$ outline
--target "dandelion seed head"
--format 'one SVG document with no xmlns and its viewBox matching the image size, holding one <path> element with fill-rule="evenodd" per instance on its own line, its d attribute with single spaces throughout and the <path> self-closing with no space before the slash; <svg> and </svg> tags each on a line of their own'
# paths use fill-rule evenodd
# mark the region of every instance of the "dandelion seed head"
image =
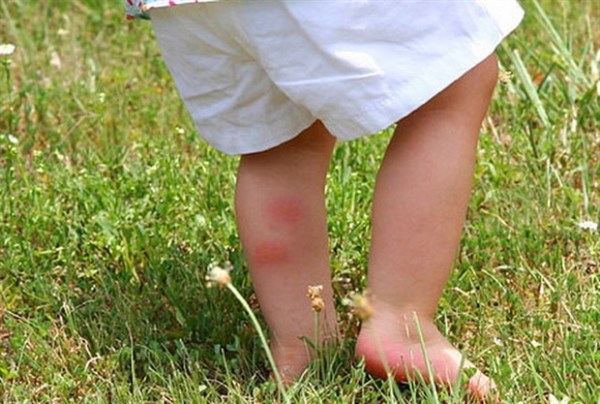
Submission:
<svg viewBox="0 0 600 404">
<path fill-rule="evenodd" d="M 231 278 L 230 273 L 232 268 L 230 264 L 227 264 L 224 268 L 216 265 L 209 269 L 206 279 L 209 287 L 214 286 L 224 287 L 231 282 Z"/>
<path fill-rule="evenodd" d="M 351 307 L 353 312 L 362 320 L 365 321 L 372 317 L 374 313 L 374 309 L 371 303 L 368 291 L 363 293 L 352 293 L 349 298 L 344 300 L 344 304 L 345 304 Z"/>
</svg>

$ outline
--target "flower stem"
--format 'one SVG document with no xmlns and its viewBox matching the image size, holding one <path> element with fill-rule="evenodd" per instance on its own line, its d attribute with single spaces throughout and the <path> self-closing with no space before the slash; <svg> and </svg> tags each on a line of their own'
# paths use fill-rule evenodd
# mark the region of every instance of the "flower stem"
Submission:
<svg viewBox="0 0 600 404">
<path fill-rule="evenodd" d="M 251 308 L 247 302 L 231 282 L 226 284 L 228 289 L 232 292 L 248 314 L 258 334 L 266 354 L 274 375 L 279 390 L 283 397 L 285 403 L 289 403 L 289 399 L 287 396 L 285 387 L 281 376 L 277 368 L 266 338 L 258 321 Z"/>
</svg>

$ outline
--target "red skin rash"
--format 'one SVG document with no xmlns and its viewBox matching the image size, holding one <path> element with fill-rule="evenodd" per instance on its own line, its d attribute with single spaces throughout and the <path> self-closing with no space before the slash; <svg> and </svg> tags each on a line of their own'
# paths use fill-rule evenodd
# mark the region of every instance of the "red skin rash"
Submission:
<svg viewBox="0 0 600 404">
<path fill-rule="evenodd" d="M 253 261 L 259 266 L 266 266 L 281 265 L 288 261 L 288 252 L 282 242 L 270 241 L 272 242 L 263 242 L 257 245 L 252 254 Z"/>
<path fill-rule="evenodd" d="M 304 215 L 304 209 L 298 197 L 281 197 L 273 200 L 267 205 L 266 213 L 273 225 L 281 226 L 282 225 L 293 225 L 299 223 Z"/>
<path fill-rule="evenodd" d="M 273 198 L 264 206 L 264 216 L 269 227 L 274 231 L 267 241 L 263 241 L 256 245 L 250 253 L 250 259 L 252 263 L 260 267 L 277 266 L 281 266 L 289 261 L 290 250 L 283 241 L 277 239 L 278 230 L 282 230 L 285 235 L 288 232 L 301 224 L 305 210 L 302 203 L 301 198 L 292 196 L 285 196 Z"/>
</svg>

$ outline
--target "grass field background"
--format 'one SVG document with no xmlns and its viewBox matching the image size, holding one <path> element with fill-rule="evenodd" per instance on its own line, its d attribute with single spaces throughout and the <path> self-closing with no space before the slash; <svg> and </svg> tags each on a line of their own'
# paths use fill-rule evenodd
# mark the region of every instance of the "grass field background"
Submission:
<svg viewBox="0 0 600 404">
<path fill-rule="evenodd" d="M 124 22 L 120 1 L 0 0 L 0 42 L 16 45 L 13 55 L 0 56 L 0 402 L 65 402 L 271 402 L 283 400 L 268 377 L 269 367 L 254 326 L 229 290 L 205 287 L 207 267 L 231 261 L 233 282 L 258 313 L 236 233 L 232 205 L 237 159 L 218 154 L 199 141 L 161 59 L 148 22 Z M 523 1 L 526 17 L 520 29 L 498 49 L 502 73 L 493 104 L 483 126 L 474 189 L 462 243 L 449 284 L 442 299 L 438 317 L 439 326 L 471 359 L 495 377 L 506 403 L 600 403 L 600 233 L 580 226 L 582 222 L 598 223 L 600 216 L 599 8 L 592 0 Z M 332 267 L 345 343 L 320 358 L 286 396 L 291 402 L 463 402 L 460 391 L 448 398 L 417 384 L 402 388 L 368 377 L 352 355 L 352 343 L 360 323 L 342 301 L 350 292 L 364 290 L 370 206 L 374 177 L 390 132 L 336 147 L 327 186 Z"/>
</svg>

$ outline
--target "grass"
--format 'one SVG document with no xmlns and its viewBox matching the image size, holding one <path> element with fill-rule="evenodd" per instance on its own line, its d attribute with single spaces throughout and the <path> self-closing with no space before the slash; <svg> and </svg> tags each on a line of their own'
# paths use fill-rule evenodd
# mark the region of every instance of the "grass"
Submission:
<svg viewBox="0 0 600 404">
<path fill-rule="evenodd" d="M 256 330 L 235 297 L 226 289 L 206 288 L 205 271 L 210 265 L 232 262 L 233 282 L 256 312 L 256 303 L 241 253 L 231 210 L 237 159 L 223 156 L 199 141 L 161 60 L 147 23 L 125 23 L 119 4 L 90 0 L 78 2 L 45 2 L 0 0 L 0 43 L 14 43 L 15 54 L 1 58 L 0 71 L 0 400 L 8 402 L 86 401 L 247 402 L 280 400 Z M 461 249 L 439 310 L 438 323 L 445 333 L 496 379 L 507 403 L 557 402 L 567 397 L 574 403 L 600 402 L 600 286 L 599 271 L 600 239 L 597 232 L 578 228 L 578 222 L 600 220 L 599 35 L 592 22 L 600 17 L 591 0 L 543 2 L 523 1 L 528 14 L 521 28 L 498 50 L 504 76 L 483 127 L 474 189 Z M 346 343 L 323 354 L 302 380 L 287 392 L 291 402 L 461 402 L 462 396 L 445 397 L 420 384 L 401 388 L 369 377 L 352 357 L 352 345 L 359 323 L 342 303 L 351 292 L 364 289 L 370 201 L 375 171 L 389 136 L 388 131 L 373 138 L 342 144 L 336 149 L 328 183 L 329 226 L 335 287 Z"/>
</svg>

